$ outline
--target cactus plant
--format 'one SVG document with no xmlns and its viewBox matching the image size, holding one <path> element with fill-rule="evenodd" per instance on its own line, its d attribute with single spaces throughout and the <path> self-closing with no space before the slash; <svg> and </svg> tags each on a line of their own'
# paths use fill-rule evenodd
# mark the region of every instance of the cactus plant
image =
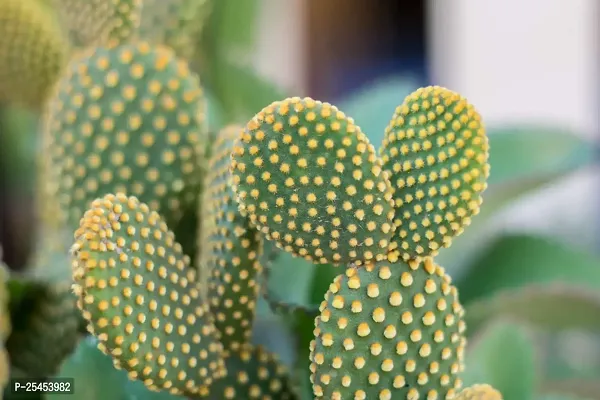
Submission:
<svg viewBox="0 0 600 400">
<path fill-rule="evenodd" d="M 58 77 L 67 59 L 69 51 L 68 43 L 51 13 L 36 0 L 0 0 L 0 57 L 2 61 L 0 68 L 0 101 L 20 104 L 36 109 L 43 105 L 52 85 Z"/>
<path fill-rule="evenodd" d="M 55 84 L 54 91 L 30 97 L 44 106 L 38 173 L 40 223 L 34 256 L 23 273 L 11 272 L 0 285 L 0 384 L 5 385 L 9 376 L 53 377 L 84 335 L 94 335 L 105 360 L 111 359 L 115 370 L 147 392 L 142 395 L 128 393 L 123 397 L 182 396 L 191 399 L 393 399 L 500 400 L 511 392 L 494 380 L 468 377 L 467 312 L 455 283 L 439 258 L 479 212 L 489 173 L 489 143 L 480 113 L 462 95 L 441 86 L 423 87 L 409 94 L 392 113 L 381 143 L 372 143 L 353 117 L 334 105 L 307 97 L 282 97 L 272 102 L 243 98 L 224 114 L 232 117 L 209 133 L 204 88 L 191 57 L 205 56 L 197 46 L 202 25 L 210 15 L 211 0 L 50 0 L 76 50 L 63 68 L 30 83 L 39 87 Z M 318 272 L 333 270 L 337 276 L 323 280 L 329 287 L 318 304 L 298 304 L 269 290 L 273 271 L 281 267 L 280 254 L 294 257 L 300 267 L 313 263 Z M 261 326 L 263 300 L 277 313 L 293 319 L 300 312 L 311 321 L 310 342 L 294 331 L 294 345 L 305 346 L 293 368 L 269 346 L 259 345 L 253 335 Z M 43 50 L 51 55 L 53 65 L 60 65 L 68 50 L 53 48 L 65 37 L 31 5 L 34 0 L 0 0 L 0 18 L 42 32 Z M 0 72 L 0 98 L 11 87 Z M 244 116 L 242 102 L 262 105 Z M 0 42 L 0 50 L 12 57 L 15 49 Z M 311 395 L 301 392 L 302 373 Z"/>
<path fill-rule="evenodd" d="M 49 102 L 45 124 L 42 167 L 44 190 L 45 220 L 75 228 L 82 214 L 93 199 L 106 192 L 119 191 L 136 195 L 154 210 L 160 210 L 171 226 L 176 225 L 186 208 L 195 208 L 203 173 L 203 144 L 206 133 L 202 92 L 197 77 L 190 72 L 185 62 L 175 57 L 170 49 L 141 42 L 91 48 L 72 60 Z"/>
</svg>

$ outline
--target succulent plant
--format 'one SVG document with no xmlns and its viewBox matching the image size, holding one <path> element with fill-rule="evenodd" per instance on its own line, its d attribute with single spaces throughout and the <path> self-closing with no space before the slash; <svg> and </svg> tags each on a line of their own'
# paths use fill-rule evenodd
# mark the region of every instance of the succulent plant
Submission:
<svg viewBox="0 0 600 400">
<path fill-rule="evenodd" d="M 214 145 L 205 183 L 202 202 L 204 209 L 202 230 L 199 234 L 201 258 L 197 264 L 200 269 L 200 274 L 206 277 L 202 286 L 206 287 L 211 308 L 218 330 L 221 334 L 221 341 L 227 348 L 236 350 L 250 339 L 260 285 L 260 276 L 263 270 L 260 260 L 260 253 L 262 249 L 262 239 L 256 230 L 249 226 L 249 221 L 239 213 L 233 192 L 229 184 L 229 167 L 231 150 L 240 128 L 234 125 L 226 127 L 221 131 Z"/>
<path fill-rule="evenodd" d="M 12 376 L 53 377 L 84 333 L 96 336 L 99 349 L 128 377 L 151 391 L 197 399 L 301 399 L 297 368 L 291 370 L 274 351 L 252 340 L 261 295 L 276 313 L 288 315 L 302 312 L 315 322 L 302 362 L 314 399 L 391 399 L 502 400 L 500 392 L 486 383 L 463 388 L 466 370 L 467 318 L 457 287 L 437 257 L 463 232 L 479 212 L 490 171 L 488 138 L 480 114 L 462 95 L 437 85 L 421 88 L 408 95 L 392 114 L 381 143 L 373 144 L 352 117 L 334 105 L 306 97 L 284 97 L 209 134 L 204 88 L 189 59 L 198 54 L 197 40 L 213 3 L 208 0 L 51 0 L 76 51 L 67 59 L 66 39 L 52 18 L 46 18 L 32 0 L 0 0 L 0 22 L 5 21 L 12 43 L 0 41 L 0 52 L 9 61 L 6 74 L 0 71 L 0 97 L 21 93 L 25 103 L 43 105 L 44 110 L 39 165 L 39 234 L 35 255 L 23 274 L 13 272 L 0 276 L 0 385 Z M 269 279 L 282 252 L 316 265 L 315 269 L 339 268 L 318 308 L 294 303 L 269 291 Z M 17 35 L 36 37 L 30 50 L 16 49 Z M 10 76 L 22 65 L 31 67 L 22 82 Z"/>
<path fill-rule="evenodd" d="M 454 398 L 461 387 L 466 341 L 464 311 L 450 277 L 431 259 L 435 245 L 422 246 L 417 232 L 410 238 L 394 229 L 412 229 L 414 218 L 404 222 L 396 214 L 408 215 L 409 194 L 399 182 L 404 179 L 416 200 L 411 211 L 423 206 L 427 212 L 446 212 L 428 222 L 426 217 L 418 221 L 425 239 L 438 244 L 436 237 L 458 235 L 478 207 L 487 176 L 487 142 L 478 115 L 464 99 L 447 89 L 435 87 L 417 90 L 397 109 L 389 128 L 379 159 L 373 146 L 352 119 L 332 105 L 307 98 L 291 98 L 269 104 L 243 127 L 231 125 L 221 131 L 212 147 L 201 199 L 198 266 L 200 278 L 169 226 L 168 214 L 159 206 L 151 207 L 125 189 L 92 200 L 77 229 L 73 246 L 75 293 L 91 332 L 98 337 L 101 349 L 112 356 L 117 367 L 126 369 L 131 378 L 141 380 L 151 389 L 199 397 L 216 395 L 235 396 L 233 376 L 239 376 L 239 360 L 269 360 L 261 349 L 249 347 L 256 300 L 267 269 L 261 264 L 266 243 L 315 263 L 345 264 L 345 271 L 332 282 L 315 321 L 315 338 L 311 345 L 311 379 L 315 396 L 334 399 L 357 398 Z M 408 166 L 395 167 L 406 156 L 405 145 L 415 152 L 449 152 L 451 161 L 460 154 L 456 165 L 437 155 L 440 165 L 430 161 L 429 180 L 413 175 Z M 441 199 L 435 204 L 422 203 L 421 190 Z M 450 126 L 433 122 L 428 103 Z M 452 180 L 455 175 L 473 185 L 470 193 Z M 403 131 L 403 119 L 422 141 L 417 149 L 413 134 Z M 294 398 L 292 386 L 277 394 L 278 398 Z M 458 144 L 445 147 L 456 135 Z M 440 248 L 450 245 L 447 239 L 442 239 Z M 415 169 L 423 168 L 416 157 Z"/>
<path fill-rule="evenodd" d="M 241 210 L 267 239 L 274 240 L 279 248 L 317 263 L 356 264 L 385 258 L 394 230 L 393 218 L 394 214 L 391 185 L 373 146 L 352 120 L 334 106 L 307 98 L 290 98 L 267 106 L 248 123 L 232 153 L 232 183 Z"/>
<path fill-rule="evenodd" d="M 202 91 L 196 76 L 190 72 L 185 62 L 177 58 L 170 49 L 141 42 L 90 48 L 72 59 L 48 104 L 43 135 L 43 158 L 40 162 L 44 187 L 42 202 L 42 219 L 56 226 L 67 226 L 73 230 L 92 200 L 104 193 L 119 191 L 137 196 L 154 210 L 159 210 L 171 226 L 175 226 L 187 208 L 196 208 L 203 175 L 203 159 L 206 131 Z"/>
<path fill-rule="evenodd" d="M 190 261 L 160 215 L 134 197 L 119 193 L 107 195 L 94 201 L 82 219 L 73 245 L 75 294 L 79 297 L 78 305 L 89 324 L 90 332 L 97 336 L 102 350 L 113 356 L 116 367 L 126 369 L 130 378 L 142 380 L 151 390 L 166 390 L 172 393 L 203 397 L 210 395 L 213 383 L 218 388 L 223 384 L 222 390 L 229 391 L 227 385 L 235 386 L 240 373 L 232 374 L 239 366 L 238 357 L 252 369 L 257 371 L 257 363 L 269 363 L 260 352 L 238 348 L 225 350 L 219 339 L 229 334 L 227 329 L 219 333 L 207 299 L 198 290 L 196 270 L 190 267 Z M 233 368 L 226 369 L 228 359 L 234 360 Z M 277 391 L 287 390 L 287 386 L 280 383 Z M 246 361 L 249 353 L 256 361 Z M 275 390 L 270 386 L 264 390 Z"/>
<path fill-rule="evenodd" d="M 413 92 L 396 110 L 388 126 L 380 152 L 386 170 L 395 189 L 394 201 L 396 210 L 395 223 L 397 227 L 393 242 L 401 253 L 402 259 L 407 260 L 437 255 L 440 248 L 450 246 L 452 238 L 461 234 L 465 227 L 469 225 L 472 217 L 478 213 L 489 172 L 488 157 L 488 140 L 479 114 L 467 100 L 457 93 L 441 87 L 426 87 Z"/>
<path fill-rule="evenodd" d="M 2 61 L 0 68 L 0 101 L 20 104 L 36 109 L 40 108 L 44 103 L 54 82 L 58 77 L 67 59 L 69 51 L 68 43 L 51 13 L 36 0 L 0 0 L 0 57 Z"/>
<path fill-rule="evenodd" d="M 359 398 L 417 398 L 421 395 L 427 398 L 451 398 L 462 383 L 459 377 L 464 368 L 465 324 L 462 318 L 464 311 L 458 300 L 458 293 L 445 271 L 429 258 L 421 263 L 414 261 L 404 264 L 395 254 L 393 262 L 383 261 L 357 268 L 349 268 L 332 283 L 321 306 L 321 315 L 316 319 L 315 342 L 311 344 L 311 370 L 315 396 L 334 399 Z"/>
</svg>

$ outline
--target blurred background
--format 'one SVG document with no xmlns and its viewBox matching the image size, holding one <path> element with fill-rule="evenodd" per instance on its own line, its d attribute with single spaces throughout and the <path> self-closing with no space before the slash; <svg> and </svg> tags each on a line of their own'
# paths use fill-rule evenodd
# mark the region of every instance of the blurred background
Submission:
<svg viewBox="0 0 600 400">
<path fill-rule="evenodd" d="M 471 374 L 466 383 L 484 380 L 496 385 L 508 400 L 533 399 L 535 393 L 566 393 L 590 399 L 600 399 L 600 2 L 594 0 L 435 0 L 407 2 L 378 0 L 223 0 L 214 10 L 205 33 L 200 71 L 211 101 L 211 128 L 216 130 L 229 121 L 246 118 L 280 96 L 308 96 L 333 103 L 355 119 L 377 148 L 394 110 L 410 92 L 424 85 L 441 85 L 462 93 L 481 112 L 491 140 L 491 177 L 480 215 L 450 249 L 441 252 L 437 259 L 453 276 L 466 307 L 470 338 Z M 34 171 L 37 113 L 7 103 L 0 110 L 1 147 L 0 174 L 0 239 L 4 248 L 4 260 L 13 269 L 25 265 L 34 247 Z M 303 305 L 318 305 L 332 277 L 331 271 L 286 258 L 273 272 L 273 290 Z M 308 336 L 313 329 L 308 321 L 281 321 L 281 332 L 271 329 L 256 336 L 292 363 L 296 339 L 289 331 L 303 323 Z M 263 306 L 262 316 L 267 327 L 276 318 Z M 515 385 L 510 378 L 518 375 L 527 382 Z"/>
</svg>

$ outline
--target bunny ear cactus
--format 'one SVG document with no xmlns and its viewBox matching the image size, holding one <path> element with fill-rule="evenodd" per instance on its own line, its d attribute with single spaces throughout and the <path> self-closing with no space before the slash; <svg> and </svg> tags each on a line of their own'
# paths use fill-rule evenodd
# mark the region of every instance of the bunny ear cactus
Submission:
<svg viewBox="0 0 600 400">
<path fill-rule="evenodd" d="M 503 400 L 502 395 L 495 389 L 489 385 L 485 384 L 476 384 L 461 391 L 455 398 L 455 400 Z"/>
<path fill-rule="evenodd" d="M 463 320 L 464 311 L 458 300 L 457 290 L 444 270 L 430 259 L 420 263 L 416 261 L 405 263 L 390 254 L 390 261 L 382 261 L 359 268 L 349 268 L 333 282 L 321 306 L 321 315 L 316 319 L 315 340 L 311 345 L 311 369 L 315 395 L 319 398 L 336 399 L 356 398 L 365 399 L 371 398 L 386 399 L 398 398 L 417 399 L 421 394 L 425 398 L 451 398 L 462 383 L 458 375 L 464 368 L 465 324 Z"/>
<path fill-rule="evenodd" d="M 189 266 L 189 257 L 185 256 L 165 222 L 158 214 L 136 198 L 119 193 L 94 200 L 82 219 L 72 247 L 74 290 L 79 299 L 78 305 L 89 324 L 89 329 L 100 341 L 100 349 L 112 356 L 116 367 L 126 369 L 130 378 L 141 380 L 150 390 L 162 390 L 193 397 L 214 399 L 231 398 L 247 391 L 255 398 L 266 396 L 284 399 L 296 399 L 284 369 L 272 355 L 261 349 L 245 344 L 235 349 L 224 349 L 207 302 L 199 291 L 196 270 Z"/>
<path fill-rule="evenodd" d="M 307 98 L 291 98 L 271 104 L 258 113 L 247 125 L 233 150 L 231 167 L 233 188 L 241 211 L 269 240 L 273 240 L 279 248 L 315 263 L 345 264 L 384 259 L 394 231 L 392 189 L 375 150 L 358 126 L 348 117 L 334 106 Z"/>
<path fill-rule="evenodd" d="M 311 378 L 315 397 L 330 399 L 417 399 L 424 395 L 430 399 L 452 399 L 463 385 L 460 376 L 464 368 L 465 332 L 464 311 L 450 277 L 431 258 L 463 230 L 478 211 L 489 171 L 487 139 L 479 115 L 463 97 L 445 88 L 427 87 L 412 93 L 397 110 L 387 130 L 379 158 L 366 137 L 350 118 L 334 106 L 307 98 L 290 98 L 272 103 L 257 114 L 240 134 L 232 153 L 232 185 L 241 212 L 269 240 L 285 251 L 315 263 L 344 264 L 347 269 L 330 286 L 315 322 L 315 338 L 311 345 Z"/>
<path fill-rule="evenodd" d="M 409 95 L 396 110 L 386 130 L 386 134 L 380 152 L 386 170 L 395 189 L 394 199 L 396 211 L 394 223 L 397 227 L 393 240 L 394 246 L 398 248 L 404 261 L 437 255 L 440 248 L 449 247 L 453 238 L 461 234 L 465 227 L 469 225 L 472 217 L 478 213 L 489 172 L 488 157 L 488 140 L 479 114 L 467 100 L 457 93 L 441 87 L 434 86 L 420 89 Z"/>
<path fill-rule="evenodd" d="M 221 341 L 226 348 L 236 350 L 250 339 L 259 289 L 259 278 L 263 268 L 259 261 L 262 244 L 262 239 L 256 230 L 249 226 L 249 221 L 239 213 L 232 190 L 229 184 L 230 173 L 229 168 L 231 152 L 236 138 L 242 128 L 238 126 L 233 125 L 225 128 L 220 132 L 211 152 L 212 154 L 204 187 L 203 205 L 204 209 L 201 237 L 201 258 L 198 263 L 201 275 L 208 277 L 207 287 L 209 299 L 217 328 L 221 335 Z"/>
<path fill-rule="evenodd" d="M 69 51 L 66 39 L 52 17 L 51 13 L 35 0 L 0 0 L 0 58 L 2 62 L 0 66 L 0 101 L 16 103 L 36 109 L 40 108 L 48 96 L 51 87 L 58 78 L 61 71 L 64 66 Z"/>
<path fill-rule="evenodd" d="M 288 374 L 287 368 L 280 363 L 276 356 L 259 346 L 254 346 L 246 344 L 236 351 L 231 352 L 225 359 L 227 378 L 219 380 L 209 388 L 209 392 L 204 397 L 210 397 L 214 399 L 234 399 L 238 398 L 290 400 L 299 400 L 296 390 L 292 387 Z"/>
<path fill-rule="evenodd" d="M 121 192 L 136 196 L 153 210 L 159 211 L 170 225 L 175 226 L 185 211 L 196 207 L 203 177 L 204 142 L 206 138 L 205 109 L 202 91 L 197 76 L 192 73 L 185 62 L 177 58 L 170 49 L 141 42 L 91 48 L 71 61 L 48 106 L 43 135 L 42 181 L 45 187 L 42 202 L 44 219 L 75 229 L 92 200 L 106 193 Z"/>
<path fill-rule="evenodd" d="M 150 389 L 171 391 L 171 393 L 193 395 L 201 393 L 209 385 L 224 374 L 223 345 L 218 341 L 217 332 L 208 305 L 199 295 L 196 271 L 189 266 L 190 261 L 161 217 L 147 205 L 132 197 L 128 197 L 121 193 L 94 200 L 75 234 L 73 273 L 78 304 L 90 326 L 90 330 L 99 340 L 103 351 L 113 356 L 116 367 L 127 370 L 130 378 L 142 380 Z"/>
</svg>

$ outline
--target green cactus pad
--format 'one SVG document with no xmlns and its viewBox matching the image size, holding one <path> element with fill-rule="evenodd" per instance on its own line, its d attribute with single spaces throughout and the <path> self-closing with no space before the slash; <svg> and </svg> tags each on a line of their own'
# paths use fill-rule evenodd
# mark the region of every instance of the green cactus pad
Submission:
<svg viewBox="0 0 600 400">
<path fill-rule="evenodd" d="M 50 103 L 45 125 L 43 154 L 48 158 L 41 163 L 49 169 L 44 192 L 47 205 L 59 199 L 62 219 L 74 230 L 92 200 L 107 193 L 120 192 L 135 196 L 161 214 L 170 226 L 176 226 L 185 210 L 196 207 L 203 175 L 203 149 L 206 130 L 204 119 L 205 105 L 197 77 L 190 71 L 186 63 L 176 58 L 170 49 L 141 42 L 118 46 L 93 48 L 71 62 L 65 75 L 59 82 L 57 91 Z"/>
<path fill-rule="evenodd" d="M 29 107 L 37 108 L 41 106 L 50 93 L 50 89 L 57 79 L 65 63 L 68 52 L 68 44 L 59 27 L 55 22 L 51 14 L 46 10 L 35 0 L 0 0 L 0 67 L 0 101 L 20 103 Z"/>
<path fill-rule="evenodd" d="M 311 344 L 311 377 L 315 397 L 327 399 L 415 399 L 420 398 L 451 399 L 462 384 L 459 376 L 464 368 L 465 326 L 463 319 L 464 310 L 458 300 L 457 292 L 445 270 L 428 259 L 420 263 L 412 261 L 407 264 L 401 261 L 391 253 L 390 262 L 384 261 L 359 267 L 350 267 L 332 283 L 321 306 L 321 314 L 315 321 L 315 339 Z"/>
<path fill-rule="evenodd" d="M 153 43 L 164 44 L 174 49 L 179 56 L 186 58 L 191 57 L 194 53 L 195 36 L 199 34 L 211 12 L 212 6 L 212 0 L 144 0 L 144 4 L 140 29 L 140 36 Z"/>
<path fill-rule="evenodd" d="M 76 241 L 72 248 L 74 289 L 84 317 L 90 324 L 90 331 L 100 340 L 99 348 L 112 356 L 116 367 L 126 369 L 130 378 L 140 380 L 153 391 L 166 390 L 174 394 L 195 395 L 224 374 L 223 349 L 217 338 L 217 334 L 208 305 L 199 295 L 196 270 L 189 266 L 189 260 L 161 217 L 147 205 L 132 197 L 120 193 L 107 195 L 94 201 L 82 219 L 80 227 L 75 233 Z"/>
<path fill-rule="evenodd" d="M 77 47 L 83 47 L 103 45 L 111 41 L 122 42 L 136 37 L 139 31 L 144 0 L 50 0 L 57 11 L 60 21 L 65 27 L 73 44 Z"/>
<path fill-rule="evenodd" d="M 359 264 L 364 261 L 384 259 L 394 231 L 393 219 L 394 215 L 391 186 L 372 145 L 354 122 L 334 106 L 307 98 L 290 98 L 268 105 L 249 122 L 236 143 L 232 156 L 232 180 L 241 211 L 248 215 L 252 223 L 281 248 L 315 263 L 346 264 L 352 262 Z"/>
<path fill-rule="evenodd" d="M 17 297 L 11 299 L 12 332 L 5 345 L 10 356 L 12 365 L 32 377 L 46 377 L 55 375 L 63 361 L 76 347 L 79 334 L 79 317 L 76 306 L 75 299 L 71 290 L 71 282 L 66 280 L 58 281 L 42 279 L 24 275 L 20 276 L 14 275 L 10 280 L 11 291 L 18 293 Z M 62 259 L 68 263 L 66 254 Z"/>
<path fill-rule="evenodd" d="M 395 190 L 394 200 L 396 209 L 395 222 L 397 227 L 394 238 L 394 245 L 401 253 L 404 260 L 435 256 L 441 248 L 450 246 L 452 239 L 461 234 L 465 226 L 469 226 L 472 216 L 478 214 L 489 171 L 488 158 L 488 140 L 479 114 L 467 100 L 455 92 L 441 87 L 434 86 L 419 89 L 408 96 L 396 110 L 387 128 L 380 153 Z"/>
<path fill-rule="evenodd" d="M 206 393 L 199 397 L 203 398 L 207 397 L 216 400 L 234 399 L 238 398 L 251 399 L 296 400 L 300 399 L 293 386 L 286 367 L 281 363 L 276 356 L 260 346 L 254 346 L 245 344 L 238 351 L 230 352 L 225 360 L 227 376 L 213 384 Z"/>
<path fill-rule="evenodd" d="M 485 384 L 477 384 L 470 387 L 463 389 L 455 398 L 455 400 L 503 400 L 502 395 L 495 389 L 489 385 Z"/>
<path fill-rule="evenodd" d="M 221 341 L 226 349 L 237 350 L 240 345 L 248 342 L 251 336 L 259 287 L 258 278 L 263 270 L 258 258 L 262 240 L 257 231 L 249 226 L 248 219 L 240 215 L 232 190 L 229 184 L 230 172 L 229 168 L 231 151 L 235 139 L 241 131 L 240 127 L 232 125 L 221 130 L 212 149 L 202 203 L 204 208 L 200 268 L 200 272 L 208 277 L 208 294 L 217 329 L 221 334 Z"/>
</svg>

